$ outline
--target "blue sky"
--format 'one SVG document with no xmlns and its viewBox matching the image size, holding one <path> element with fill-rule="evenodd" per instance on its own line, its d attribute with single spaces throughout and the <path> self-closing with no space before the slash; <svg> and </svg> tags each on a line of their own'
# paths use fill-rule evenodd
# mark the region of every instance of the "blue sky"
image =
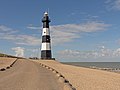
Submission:
<svg viewBox="0 0 120 90">
<path fill-rule="evenodd" d="M 9 54 L 14 55 L 23 55 L 26 57 L 35 56 L 39 56 L 39 48 L 41 44 L 41 37 L 42 25 L 41 18 L 42 18 L 45 11 L 49 11 L 49 15 L 51 19 L 50 27 L 52 40 L 52 47 L 53 57 L 54 57 L 60 61 L 114 61 L 120 61 L 120 29 L 120 19 L 119 21 L 120 15 L 120 0 L 74 0 L 76 1 L 70 0 L 57 0 L 59 1 L 54 0 L 50 1 L 40 0 L 1 0 L 0 3 L 0 52 Z"/>
</svg>

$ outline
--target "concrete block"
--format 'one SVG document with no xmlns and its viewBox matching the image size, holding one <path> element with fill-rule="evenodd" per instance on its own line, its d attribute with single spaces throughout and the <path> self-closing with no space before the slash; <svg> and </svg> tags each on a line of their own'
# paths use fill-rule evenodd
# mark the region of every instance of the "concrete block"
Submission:
<svg viewBox="0 0 120 90">
<path fill-rule="evenodd" d="M 6 69 L 9 69 L 10 67 L 11 66 L 7 66 Z"/>
<path fill-rule="evenodd" d="M 53 73 L 59 73 L 55 70 L 53 70 Z"/>
<path fill-rule="evenodd" d="M 57 73 L 56 75 L 57 77 L 61 77 L 63 76 L 59 73 Z"/>
<path fill-rule="evenodd" d="M 6 69 L 5 68 L 1 68 L 0 71 L 5 71 Z"/>
<path fill-rule="evenodd" d="M 62 90 L 74 90 L 76 89 L 72 87 L 71 84 L 67 83 L 64 84 L 64 89 Z"/>
<path fill-rule="evenodd" d="M 59 77 L 58 81 L 62 83 L 65 83 L 65 78 L 63 77 Z"/>
</svg>

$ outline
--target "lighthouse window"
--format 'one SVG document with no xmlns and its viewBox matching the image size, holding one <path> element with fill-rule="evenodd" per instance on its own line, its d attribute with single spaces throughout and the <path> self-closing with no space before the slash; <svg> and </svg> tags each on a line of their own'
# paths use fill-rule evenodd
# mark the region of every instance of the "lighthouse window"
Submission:
<svg viewBox="0 0 120 90">
<path fill-rule="evenodd" d="M 46 33 L 45 31 L 44 33 Z"/>
</svg>

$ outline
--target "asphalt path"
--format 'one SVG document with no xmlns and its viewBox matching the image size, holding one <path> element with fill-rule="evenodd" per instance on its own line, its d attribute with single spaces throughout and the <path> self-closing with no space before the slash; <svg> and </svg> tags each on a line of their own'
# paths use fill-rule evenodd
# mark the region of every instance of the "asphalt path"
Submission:
<svg viewBox="0 0 120 90">
<path fill-rule="evenodd" d="M 20 59 L 22 60 L 18 60 L 11 68 L 4 71 L 0 71 L 0 90 L 63 90 L 63 84 L 59 82 L 58 81 L 58 80 L 54 73 L 53 73 L 49 70 L 47 70 L 47 69 L 40 66 L 39 63 L 28 60 Z"/>
</svg>

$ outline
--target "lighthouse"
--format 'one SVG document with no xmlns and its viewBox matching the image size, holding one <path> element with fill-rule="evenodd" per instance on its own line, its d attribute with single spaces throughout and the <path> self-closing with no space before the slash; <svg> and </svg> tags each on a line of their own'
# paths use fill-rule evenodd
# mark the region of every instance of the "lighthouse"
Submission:
<svg viewBox="0 0 120 90">
<path fill-rule="evenodd" d="M 50 20 L 47 12 L 45 12 L 42 20 L 43 25 L 42 36 L 42 40 L 41 53 L 41 59 L 53 59 L 52 56 L 51 49 L 51 45 L 50 32 L 49 26 Z"/>
</svg>

